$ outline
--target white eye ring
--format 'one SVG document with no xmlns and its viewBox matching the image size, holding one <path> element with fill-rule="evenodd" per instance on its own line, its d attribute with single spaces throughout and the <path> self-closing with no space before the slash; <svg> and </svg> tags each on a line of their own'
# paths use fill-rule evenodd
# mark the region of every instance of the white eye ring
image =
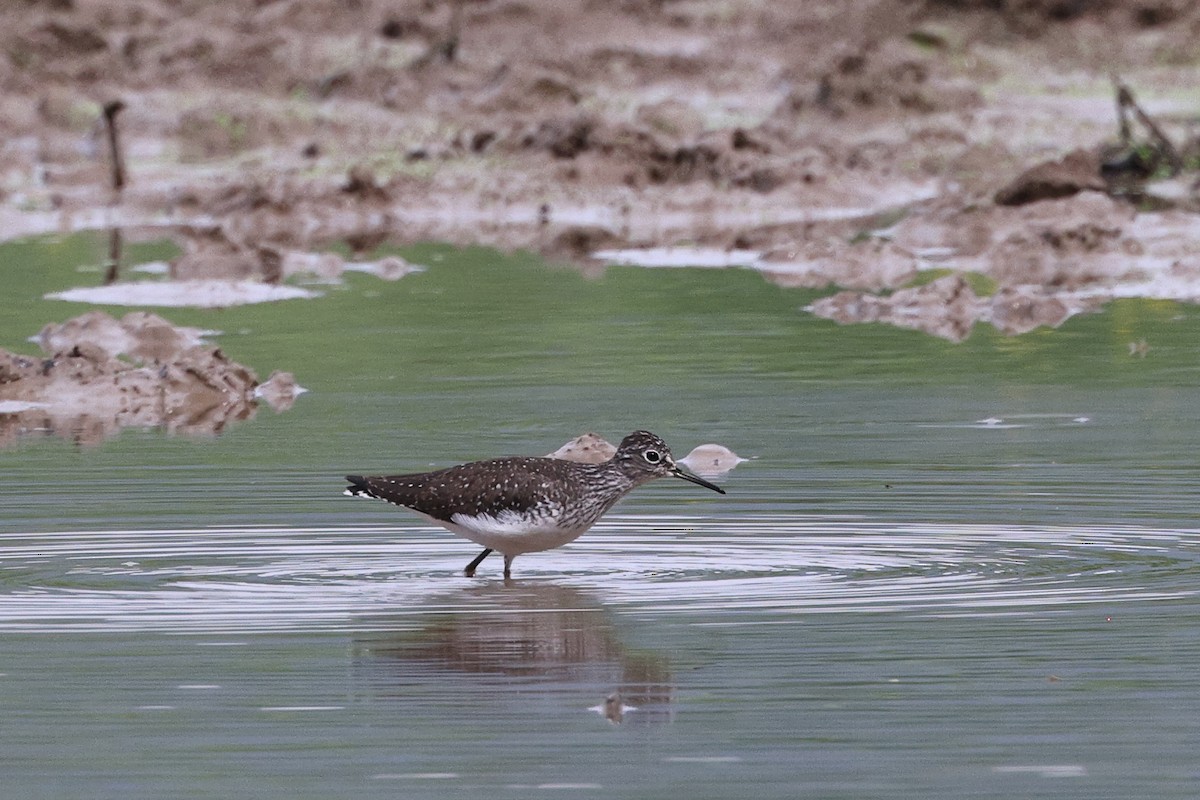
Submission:
<svg viewBox="0 0 1200 800">
<path fill-rule="evenodd" d="M 652 464 L 658 464 L 662 459 L 661 454 L 655 450 L 648 450 L 643 454 L 646 461 Z"/>
</svg>

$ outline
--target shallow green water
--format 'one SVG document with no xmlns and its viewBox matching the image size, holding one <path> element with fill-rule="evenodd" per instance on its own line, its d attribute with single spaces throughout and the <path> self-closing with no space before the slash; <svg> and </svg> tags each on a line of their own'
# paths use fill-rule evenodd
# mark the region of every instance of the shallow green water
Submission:
<svg viewBox="0 0 1200 800">
<path fill-rule="evenodd" d="M 1197 791 L 1200 529 L 1196 524 L 1200 312 L 1189 306 L 1128 300 L 1054 330 L 1008 339 L 982 328 L 960 346 L 881 326 L 839 327 L 800 311 L 815 294 L 775 288 L 750 271 L 610 269 L 599 278 L 487 251 L 414 246 L 403 255 L 430 268 L 392 284 L 357 275 L 319 300 L 205 312 L 164 311 L 173 322 L 223 330 L 222 348 L 261 373 L 289 369 L 310 391 L 283 415 L 266 410 L 208 440 L 129 430 L 95 448 L 44 435 L 0 452 L 0 743 L 6 796 L 28 798 L 295 797 L 1196 797 Z M 572 546 L 516 559 L 517 583 L 505 587 L 488 561 L 473 581 L 458 574 L 476 547 L 392 508 L 339 496 L 346 471 L 413 470 L 506 453 L 545 453 L 586 429 L 614 438 L 641 426 L 663 435 L 679 454 L 715 440 L 753 459 L 723 479 L 724 498 L 673 480 L 644 487 Z M 76 237 L 0 246 L 0 346 L 32 352 L 24 337 L 85 307 L 41 300 L 43 293 L 100 281 L 77 267 L 103 260 L 103 240 Z M 618 726 L 597 712 L 614 692 L 629 707 Z M 134 258 L 166 258 L 170 248 L 144 244 Z M 1151 346 L 1145 358 L 1129 356 L 1130 341 Z"/>
</svg>

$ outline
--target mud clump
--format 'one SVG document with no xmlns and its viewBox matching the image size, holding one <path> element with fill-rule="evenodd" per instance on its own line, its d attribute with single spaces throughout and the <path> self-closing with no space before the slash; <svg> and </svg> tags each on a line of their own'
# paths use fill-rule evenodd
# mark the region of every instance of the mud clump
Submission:
<svg viewBox="0 0 1200 800">
<path fill-rule="evenodd" d="M 10 445 L 21 436 L 34 433 L 55 434 L 93 445 L 126 427 L 161 428 L 173 433 L 215 435 L 231 422 L 253 417 L 260 397 L 277 410 L 287 409 L 300 391 L 291 375 L 277 372 L 267 384 L 261 384 L 253 370 L 230 359 L 217 347 L 200 342 L 200 330 L 175 327 L 157 315 L 137 311 L 117 320 L 101 312 L 91 312 L 58 325 L 47 325 L 37 338 L 47 355 L 41 357 L 21 355 L 0 349 L 0 445 Z"/>
<path fill-rule="evenodd" d="M 787 288 L 822 288 L 835 285 L 846 288 L 876 290 L 899 287 L 911 282 L 917 276 L 919 261 L 912 254 L 887 242 L 875 240 L 851 245 L 834 239 L 808 244 L 796 251 L 769 253 L 759 269 L 771 283 Z"/>
<path fill-rule="evenodd" d="M 784 183 L 787 172 L 769 158 L 772 149 L 764 143 L 765 137 L 753 138 L 740 128 L 731 133 L 703 131 L 703 124 L 686 122 L 677 125 L 654 114 L 642 114 L 651 122 L 604 122 L 591 115 L 546 119 L 517 137 L 516 142 L 520 149 L 545 152 L 560 161 L 590 161 L 572 173 L 577 178 L 585 172 L 593 180 L 607 172 L 619 172 L 621 181 L 630 186 L 657 185 L 666 186 L 705 182 L 715 186 L 735 186 L 767 194 Z M 687 130 L 694 123 L 696 130 Z"/>
<path fill-rule="evenodd" d="M 598 251 L 618 245 L 622 240 L 611 231 L 601 226 L 578 226 L 565 229 L 557 235 L 547 248 L 548 254 L 581 261 Z"/>
<path fill-rule="evenodd" d="M 1061 158 L 1036 165 L 1021 173 L 1009 184 L 997 191 L 995 201 L 998 205 L 1015 206 L 1043 200 L 1067 197 L 1083 191 L 1105 191 L 1106 183 L 1101 175 L 1100 157 L 1094 152 L 1080 149 L 1071 152 Z"/>
<path fill-rule="evenodd" d="M 579 435 L 553 452 L 546 457 L 590 464 L 599 464 L 611 459 L 618 448 L 593 431 Z"/>
<path fill-rule="evenodd" d="M 727 474 L 740 464 L 749 460 L 740 456 L 725 446 L 713 443 L 698 445 L 684 457 L 677 459 L 677 463 L 691 470 L 702 477 L 717 477 Z"/>
<path fill-rule="evenodd" d="M 218 225 L 204 228 L 190 228 L 184 231 L 184 253 L 170 262 L 170 276 L 176 280 L 245 280 L 252 279 L 275 285 L 283 278 L 282 259 L 276 250 L 266 247 L 251 247 L 231 240 Z"/>
<path fill-rule="evenodd" d="M 907 113 L 926 114 L 953 109 L 971 108 L 982 104 L 978 92 L 967 86 L 951 83 L 936 76 L 939 68 L 935 60 L 921 53 L 911 44 L 901 41 L 890 40 L 883 42 L 868 42 L 835 55 L 818 79 L 815 88 L 806 87 L 793 91 L 786 106 L 793 111 L 816 109 L 837 117 L 850 115 Z"/>
<path fill-rule="evenodd" d="M 200 329 L 174 326 L 160 316 L 147 312 L 131 312 L 119 320 L 103 312 L 91 311 L 60 324 L 48 323 L 35 339 L 45 353 L 52 355 L 63 353 L 81 347 L 116 355 L 123 355 L 137 362 L 152 363 L 169 361 L 175 354 L 203 344 L 204 331 Z"/>
<path fill-rule="evenodd" d="M 957 342 L 965 339 L 980 316 L 979 301 L 967 282 L 959 275 L 941 278 L 921 287 L 899 290 L 888 296 L 879 296 L 864 292 L 844 291 L 817 301 L 808 308 L 815 315 L 831 319 L 843 324 L 869 322 L 885 323 L 917 330 Z"/>
</svg>

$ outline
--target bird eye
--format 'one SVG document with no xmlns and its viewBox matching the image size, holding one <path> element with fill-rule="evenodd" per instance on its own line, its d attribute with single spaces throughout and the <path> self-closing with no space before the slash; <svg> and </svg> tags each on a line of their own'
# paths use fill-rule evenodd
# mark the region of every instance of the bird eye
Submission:
<svg viewBox="0 0 1200 800">
<path fill-rule="evenodd" d="M 649 450 L 644 453 L 644 457 L 646 461 L 652 464 L 658 464 L 661 460 L 661 454 L 655 450 Z"/>
</svg>

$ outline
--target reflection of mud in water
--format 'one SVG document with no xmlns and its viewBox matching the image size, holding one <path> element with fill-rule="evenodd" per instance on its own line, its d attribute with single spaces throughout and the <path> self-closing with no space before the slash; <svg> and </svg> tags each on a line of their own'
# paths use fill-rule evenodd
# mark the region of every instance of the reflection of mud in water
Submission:
<svg viewBox="0 0 1200 800">
<path fill-rule="evenodd" d="M 421 630 L 371 634 L 355 642 L 355 670 L 366 677 L 375 695 L 400 700 L 411 696 L 410 686 L 430 671 L 477 676 L 481 683 L 501 682 L 518 698 L 534 690 L 540 696 L 564 695 L 578 698 L 580 710 L 597 710 L 613 722 L 669 722 L 673 710 L 674 690 L 673 677 L 666 656 L 651 652 L 630 652 L 621 642 L 610 616 L 594 597 L 563 585 L 483 585 L 440 600 L 463 609 L 435 615 Z M 398 624 L 409 624 L 412 617 L 403 617 Z"/>
<path fill-rule="evenodd" d="M 303 275 L 330 282 L 339 280 L 346 271 L 364 272 L 390 281 L 424 269 L 397 256 L 388 256 L 372 261 L 347 260 L 333 251 L 316 252 L 290 247 L 285 243 L 238 236 L 220 226 L 197 226 L 179 228 L 178 237 L 183 253 L 171 262 L 169 268 L 171 278 L 176 281 L 249 280 L 275 285 L 288 278 Z"/>
<path fill-rule="evenodd" d="M 119 321 L 101 312 L 90 312 L 60 325 L 48 325 L 37 338 L 47 357 L 26 356 L 0 350 L 0 447 L 28 434 L 54 434 L 85 444 L 97 443 L 126 427 L 163 428 L 169 432 L 213 435 L 221 432 L 228 423 L 253 417 L 260 397 L 278 411 L 289 408 L 300 390 L 289 373 L 276 373 L 262 384 L 252 370 L 229 359 L 220 349 L 203 343 L 200 330 L 176 327 L 156 315 L 140 312 L 129 314 Z"/>
<path fill-rule="evenodd" d="M 172 237 L 184 252 L 167 263 L 134 265 L 128 272 L 165 274 L 167 279 L 157 277 L 145 280 L 119 280 L 122 267 L 123 230 L 119 227 L 109 228 L 109 252 L 102 286 L 81 286 L 47 294 L 46 299 L 101 305 L 212 308 L 320 297 L 319 291 L 285 283 L 299 275 L 308 283 L 339 283 L 347 272 L 366 273 L 390 282 L 425 269 L 393 254 L 370 260 L 348 260 L 335 252 L 298 249 L 283 242 L 232 236 L 220 225 L 199 225 L 155 230 L 155 238 Z"/>
<path fill-rule="evenodd" d="M 885 323 L 917 330 L 955 342 L 961 342 L 969 336 L 977 321 L 989 322 L 998 330 L 1008 335 L 1018 335 L 1042 326 L 1055 328 L 1076 314 L 1094 307 L 1095 303 L 1085 298 L 1066 294 L 1054 294 L 1035 287 L 1003 288 L 990 297 L 977 297 L 966 280 L 961 275 L 949 275 L 922 286 L 899 290 L 885 296 L 847 290 L 818 300 L 806 309 L 817 315 L 845 324 L 871 322 Z"/>
</svg>

